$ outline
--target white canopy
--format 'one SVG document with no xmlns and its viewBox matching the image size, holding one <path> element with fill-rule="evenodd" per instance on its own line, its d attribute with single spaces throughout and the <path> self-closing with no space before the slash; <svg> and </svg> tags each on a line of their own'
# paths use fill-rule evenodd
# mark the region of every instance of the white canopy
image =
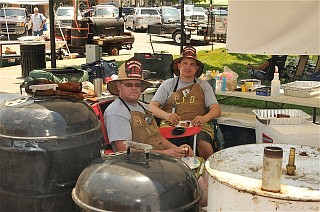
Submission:
<svg viewBox="0 0 320 212">
<path fill-rule="evenodd" d="M 49 0 L 0 0 L 0 4 L 6 3 L 15 4 L 22 4 L 37 5 L 44 5 L 49 4 Z"/>
<path fill-rule="evenodd" d="M 228 52 L 236 53 L 257 54 L 284 55 L 320 55 L 320 0 L 229 0 L 229 5 L 228 9 L 229 13 L 228 21 L 227 42 L 227 48 Z"/>
</svg>

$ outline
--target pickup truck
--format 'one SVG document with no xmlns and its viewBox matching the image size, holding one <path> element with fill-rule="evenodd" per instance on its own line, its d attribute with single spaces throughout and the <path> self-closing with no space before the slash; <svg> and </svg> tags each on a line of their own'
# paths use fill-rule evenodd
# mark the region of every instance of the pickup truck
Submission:
<svg viewBox="0 0 320 212">
<path fill-rule="evenodd" d="M 4 8 L 0 8 L 0 35 L 16 35 L 20 36 L 27 35 L 27 30 L 26 25 L 28 14 L 27 10 L 25 8 L 13 7 L 2 7 Z"/>
</svg>

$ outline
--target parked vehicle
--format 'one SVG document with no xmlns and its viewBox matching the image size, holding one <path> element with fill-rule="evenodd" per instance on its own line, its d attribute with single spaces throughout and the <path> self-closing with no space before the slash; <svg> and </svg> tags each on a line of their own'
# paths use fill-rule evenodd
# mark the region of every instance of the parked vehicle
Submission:
<svg viewBox="0 0 320 212">
<path fill-rule="evenodd" d="M 130 14 L 131 14 L 131 12 L 135 9 L 132 7 L 123 7 L 122 10 L 122 14 L 123 12 L 124 16 L 126 16 Z"/>
<path fill-rule="evenodd" d="M 55 37 L 58 39 L 64 40 L 68 42 L 70 45 L 71 37 L 71 31 L 72 23 L 74 19 L 75 15 L 74 7 L 70 7 L 63 6 L 59 7 L 58 7 L 55 13 L 55 22 L 54 20 L 55 26 Z M 77 20 L 82 20 L 82 15 L 80 11 L 78 11 L 77 16 Z"/>
<path fill-rule="evenodd" d="M 4 8 L 0 8 L 0 34 L 3 35 L 17 35 L 21 36 L 23 35 L 27 35 L 27 26 L 26 26 L 28 14 L 27 10 L 25 8 L 13 7 L 2 7 Z"/>
<path fill-rule="evenodd" d="M 125 26 L 127 29 L 130 28 L 134 31 L 136 31 L 139 29 L 145 29 L 145 31 L 148 27 L 148 25 L 157 24 L 161 24 L 161 18 L 160 13 L 156 8 L 146 7 L 136 7 L 127 17 L 127 21 L 125 22 Z"/>
<path fill-rule="evenodd" d="M 179 23 L 181 22 L 180 18 L 181 20 L 180 12 L 177 8 L 169 6 L 163 6 L 158 8 L 159 11 L 161 16 L 161 20 L 162 24 L 173 23 Z"/>
<path fill-rule="evenodd" d="M 64 27 L 69 27 L 70 29 L 72 22 L 73 19 L 74 21 L 74 7 L 60 7 L 56 10 L 55 17 L 55 25 L 63 28 Z M 79 11 L 78 10 L 77 19 L 77 20 L 81 20 L 82 18 L 81 12 Z"/>
<path fill-rule="evenodd" d="M 185 12 L 184 10 L 185 20 L 188 22 L 192 22 L 207 23 L 208 19 L 208 17 L 205 10 L 201 7 L 196 7 L 193 5 L 185 5 Z"/>
</svg>

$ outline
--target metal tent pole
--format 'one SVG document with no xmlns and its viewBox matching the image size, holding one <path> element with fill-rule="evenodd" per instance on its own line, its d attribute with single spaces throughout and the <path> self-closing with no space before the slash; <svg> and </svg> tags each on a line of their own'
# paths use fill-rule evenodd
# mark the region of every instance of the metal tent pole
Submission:
<svg viewBox="0 0 320 212">
<path fill-rule="evenodd" d="M 49 19 L 51 23 L 49 24 L 50 26 L 50 42 L 51 60 L 51 68 L 56 68 L 56 61 L 55 40 L 54 22 L 54 13 L 53 4 L 53 0 L 49 0 Z"/>
</svg>

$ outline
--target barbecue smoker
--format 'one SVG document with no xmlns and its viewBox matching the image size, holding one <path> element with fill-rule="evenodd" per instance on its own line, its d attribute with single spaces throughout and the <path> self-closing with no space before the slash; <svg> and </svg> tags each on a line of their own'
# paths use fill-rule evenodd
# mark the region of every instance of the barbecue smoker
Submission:
<svg viewBox="0 0 320 212">
<path fill-rule="evenodd" d="M 61 32 L 67 41 L 70 51 L 82 54 L 86 53 L 85 52 L 85 44 L 93 44 L 97 45 L 102 48 L 102 52 L 108 53 L 110 55 L 119 55 L 119 51 L 122 49 L 126 49 L 130 50 L 134 41 L 134 36 L 129 32 L 124 32 L 124 22 L 123 18 L 119 14 L 119 9 L 113 6 L 109 5 L 97 5 L 95 9 L 90 17 L 86 17 L 81 20 L 73 20 L 70 27 L 66 27 L 56 26 L 56 31 L 58 34 L 57 38 L 62 38 Z"/>
<path fill-rule="evenodd" d="M 99 121 L 90 106 L 83 102 L 70 98 L 54 97 L 22 97 L 4 102 L 0 107 L 0 203 L 0 211 L 75 211 L 76 207 L 71 197 L 71 189 L 75 184 L 78 177 L 85 167 L 100 156 L 100 150 L 102 142 L 102 134 Z"/>
</svg>

